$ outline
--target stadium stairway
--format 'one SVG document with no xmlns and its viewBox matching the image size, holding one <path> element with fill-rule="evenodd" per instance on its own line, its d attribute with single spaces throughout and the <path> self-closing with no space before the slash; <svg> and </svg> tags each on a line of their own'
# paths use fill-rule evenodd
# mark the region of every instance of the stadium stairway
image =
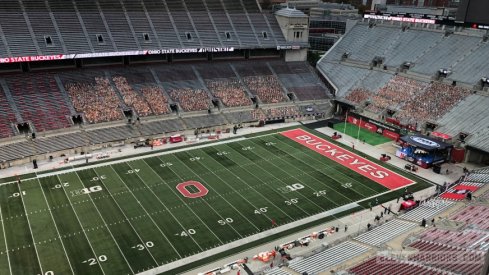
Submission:
<svg viewBox="0 0 489 275">
<path fill-rule="evenodd" d="M 200 83 L 204 91 L 205 89 L 206 93 L 207 91 L 208 97 L 212 99 L 213 97 L 212 93 L 209 90 L 205 82 L 197 69 L 192 65 L 191 67 L 194 73 L 197 78 L 197 79 Z"/>
<path fill-rule="evenodd" d="M 63 85 L 61 80 L 58 75 L 55 75 L 54 78 L 57 84 L 62 96 L 66 103 L 66 105 L 70 111 L 71 115 L 75 115 L 77 113 L 75 109 L 72 104 L 67 92 L 66 91 Z"/>
<path fill-rule="evenodd" d="M 266 64 L 269 69 L 276 78 L 280 86 L 285 94 L 285 96 L 287 99 L 287 101 L 290 101 L 287 95 L 288 95 L 289 92 L 285 85 L 282 82 L 278 76 L 275 71 L 272 67 L 268 61 Z"/>
<path fill-rule="evenodd" d="M 229 64 L 230 67 L 236 76 L 238 80 L 242 83 L 244 83 L 243 79 L 241 77 L 237 71 L 233 64 Z M 248 85 L 242 85 L 247 94 L 249 98 L 253 98 L 254 97 L 253 95 L 247 86 Z M 260 104 L 261 104 L 261 102 L 257 102 Z"/>
<path fill-rule="evenodd" d="M 172 98 L 171 98 L 163 87 L 163 85 L 158 76 L 156 72 L 151 68 L 149 68 L 149 70 L 154 78 L 158 87 L 161 87 L 164 94 L 169 104 L 175 104 L 175 103 Z"/>
<path fill-rule="evenodd" d="M 125 104 L 125 103 L 124 99 L 121 93 L 114 83 L 113 78 L 110 73 L 111 72 L 105 71 L 104 72 L 105 76 L 109 81 L 110 86 L 115 93 L 119 99 L 119 103 L 123 110 L 126 110 L 130 108 Z"/>
<path fill-rule="evenodd" d="M 22 122 L 23 120 L 17 107 L 11 93 L 10 94 L 10 90 L 6 81 L 2 78 L 1 80 L 0 78 L 0 84 L 4 94 L 9 106 L 14 113 L 17 122 Z"/>
<path fill-rule="evenodd" d="M 250 27 L 252 27 L 251 28 L 258 43 L 257 45 L 260 47 L 263 47 L 262 42 L 259 38 L 259 36 L 254 25 L 251 20 L 250 15 L 244 5 L 243 0 L 239 0 L 240 3 L 244 12 L 244 16 L 245 15 Z"/>
</svg>

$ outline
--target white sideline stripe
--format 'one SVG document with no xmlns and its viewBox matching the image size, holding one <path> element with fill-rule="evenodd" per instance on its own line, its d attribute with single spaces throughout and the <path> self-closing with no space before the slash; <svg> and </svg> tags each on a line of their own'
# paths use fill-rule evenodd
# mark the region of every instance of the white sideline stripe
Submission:
<svg viewBox="0 0 489 275">
<path fill-rule="evenodd" d="M 1 207 L 0 205 L 0 217 L 2 225 L 3 232 L 5 245 L 6 252 L 8 261 L 10 274 L 12 274 L 12 270 L 10 260 L 9 252 L 8 248 L 6 235 L 5 230 L 3 219 Z"/>
<path fill-rule="evenodd" d="M 213 143 L 209 143 L 195 146 L 188 147 L 171 150 L 158 153 L 141 156 L 129 158 L 124 158 L 119 160 L 115 160 L 111 162 L 106 162 L 92 165 L 73 168 L 60 171 L 56 171 L 49 173 L 45 173 L 37 176 L 37 178 L 49 177 L 50 176 L 62 174 L 84 170 L 92 169 L 97 167 L 113 165 L 114 164 L 123 163 L 138 160 L 170 154 L 199 148 L 203 148 L 242 140 L 246 140 L 248 138 L 240 137 L 242 138 L 231 139 Z M 8 184 L 7 182 L 3 184 Z"/>
<path fill-rule="evenodd" d="M 30 222 L 28 216 L 27 210 L 24 202 L 21 188 L 18 185 L 18 189 L 20 194 L 19 198 L 20 197 L 23 207 L 25 215 L 28 225 L 30 233 L 32 238 L 33 244 L 36 254 L 36 255 L 39 265 L 41 272 L 41 274 L 44 274 L 38 251 L 37 248 L 36 243 Z"/>
<path fill-rule="evenodd" d="M 91 249 L 93 254 L 96 258 L 97 259 L 99 259 L 99 255 L 96 254 L 94 249 L 85 231 L 77 213 L 68 195 L 68 194 L 64 188 L 61 188 L 65 194 L 65 195 L 78 222 L 80 226 L 80 228 L 83 233 L 85 237 L 87 242 Z M 103 268 L 101 264 L 99 266 L 102 273 L 103 274 L 105 275 L 105 270 L 104 272 Z M 59 175 L 56 175 L 59 182 L 64 182 L 60 179 Z"/>
<path fill-rule="evenodd" d="M 228 250 L 269 236 L 273 234 L 279 233 L 304 224 L 320 219 L 340 213 L 359 206 L 357 203 L 352 203 L 327 211 L 296 221 L 265 231 L 259 233 L 221 246 L 191 256 L 156 268 L 139 273 L 141 275 L 149 275 L 161 273 L 193 262 Z"/>
<path fill-rule="evenodd" d="M 335 191 L 334 189 L 327 185 L 319 181 L 313 177 L 308 174 L 310 173 L 306 174 L 316 182 L 320 183 L 321 186 L 324 186 L 324 188 L 328 188 L 328 190 L 332 190 Z M 305 164 L 309 167 L 313 169 L 313 172 L 320 172 L 320 170 L 315 167 L 312 166 L 302 161 L 301 162 Z M 295 155 L 287 153 L 286 151 L 287 155 L 283 157 L 287 159 L 287 158 L 292 157 L 296 160 L 300 161 L 300 159 L 296 158 Z M 315 189 L 310 187 L 305 182 L 301 182 L 297 177 L 293 176 L 294 178 L 310 189 L 314 191 L 315 191 Z M 288 174 L 291 175 L 291 174 L 287 172 L 283 169 L 274 164 L 274 162 L 270 162 L 270 164 L 274 166 Z M 343 196 L 346 200 L 347 201 L 351 200 L 342 194 L 340 192 L 336 192 L 340 195 Z M 277 142 L 280 142 L 286 145 L 295 149 L 295 147 L 293 147 L 277 139 Z M 331 203 L 337 205 L 338 207 L 338 204 L 327 198 Z M 330 178 L 335 181 L 337 181 L 328 175 L 326 175 Z M 316 206 L 324 210 L 326 209 L 324 209 L 316 204 Z M 258 144 L 252 141 L 255 145 L 259 146 Z M 279 159 L 283 160 L 282 158 Z M 307 199 L 310 201 L 312 200 Z M 301 154 L 303 154 L 302 151 Z"/>
</svg>

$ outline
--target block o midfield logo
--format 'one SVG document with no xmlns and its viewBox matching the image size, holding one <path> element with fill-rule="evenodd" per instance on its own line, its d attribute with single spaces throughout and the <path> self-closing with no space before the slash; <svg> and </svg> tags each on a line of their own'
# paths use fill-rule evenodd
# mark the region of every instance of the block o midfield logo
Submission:
<svg viewBox="0 0 489 275">
<path fill-rule="evenodd" d="M 188 181 L 180 183 L 176 186 L 176 187 L 179 192 L 184 196 L 188 198 L 197 198 L 202 197 L 207 195 L 209 191 L 204 185 L 197 181 Z M 190 187 L 188 186 L 192 186 L 198 190 L 198 192 L 193 193 L 186 187 Z"/>
</svg>

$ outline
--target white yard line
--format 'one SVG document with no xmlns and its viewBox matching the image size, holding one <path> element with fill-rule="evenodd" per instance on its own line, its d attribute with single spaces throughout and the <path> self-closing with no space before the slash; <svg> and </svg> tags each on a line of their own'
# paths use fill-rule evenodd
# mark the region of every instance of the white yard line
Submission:
<svg viewBox="0 0 489 275">
<path fill-rule="evenodd" d="M 238 213 L 245 219 L 254 227 L 259 231 L 259 228 L 253 223 L 244 215 L 227 200 L 218 192 L 209 184 L 207 187 L 208 187 L 218 194 L 219 198 L 220 197 Z M 194 172 L 186 165 L 181 160 L 177 158 L 183 164 L 189 169 L 191 170 L 193 174 L 194 174 L 198 177 L 203 181 L 204 181 L 202 177 Z M 205 165 L 201 164 L 202 166 L 203 167 L 211 173 L 215 175 L 212 171 L 208 169 Z M 219 179 L 221 179 L 220 177 Z"/>
<path fill-rule="evenodd" d="M 112 166 L 110 166 L 114 172 L 125 186 L 129 192 L 138 203 L 139 205 L 144 211 L 148 217 L 153 223 L 161 234 L 165 239 L 172 247 L 179 257 L 181 257 L 181 256 L 173 245 L 152 217 L 151 215 L 146 209 L 139 201 L 139 199 L 138 199 L 127 185 L 125 181 L 122 178 L 115 170 Z M 143 182 L 144 182 L 141 178 L 140 180 Z M 139 177 L 136 172 L 135 174 Z M 128 166 L 132 168 L 132 167 L 128 165 Z M 149 253 L 149 248 L 148 251 Z"/>
<path fill-rule="evenodd" d="M 133 274 L 134 274 L 134 271 L 131 266 L 124 254 L 117 241 L 116 240 L 109 227 L 92 198 L 90 195 L 91 194 L 87 194 L 95 209 L 99 215 L 104 224 L 112 238 L 115 244 L 126 262 L 126 263 Z M 77 173 L 75 173 L 77 176 L 81 184 L 84 188 L 86 187 L 83 183 L 83 182 Z"/>
<path fill-rule="evenodd" d="M 221 220 L 225 220 L 226 217 L 224 217 L 213 208 L 205 199 L 201 198 L 201 200 L 215 212 L 221 219 Z M 201 180 L 204 181 L 200 176 L 199 176 L 182 161 L 176 157 L 174 156 L 177 161 L 181 162 L 184 166 Z M 239 238 L 243 238 L 243 237 L 231 224 L 227 223 L 225 224 L 229 226 L 241 237 Z M 222 196 L 211 187 L 209 186 L 212 190 L 218 194 L 219 194 L 220 197 L 229 204 Z M 179 175 L 179 177 L 183 182 L 183 180 Z M 230 205 L 233 209 L 234 207 Z"/>
<path fill-rule="evenodd" d="M 51 217 L 57 233 L 61 244 L 63 248 L 64 253 L 69 265 L 71 271 L 74 275 L 74 271 L 73 269 L 66 250 L 62 240 L 61 234 L 59 232 L 57 225 L 50 209 L 49 208 L 49 204 L 46 197 L 43 189 L 39 180 L 37 180 L 38 183 L 46 203 L 47 208 L 48 206 L 49 212 Z"/>
<path fill-rule="evenodd" d="M 14 274 L 12 272 L 12 269 L 10 261 L 9 251 L 7 241 L 5 229 L 3 218 L 1 207 L 0 205 L 0 217 L 2 225 L 3 232 L 5 245 L 6 252 L 8 261 L 10 274 Z"/>
<path fill-rule="evenodd" d="M 343 196 L 346 200 L 351 202 L 351 200 L 346 197 L 338 191 L 324 183 L 319 181 L 313 177 L 308 174 L 310 173 L 306 173 L 306 174 L 321 185 L 330 190 Z M 310 172 L 318 172 L 319 170 L 314 167 L 311 166 L 302 161 L 301 162 L 305 164 L 314 170 Z M 291 157 L 294 155 L 287 153 L 287 155 L 282 158 L 279 158 L 282 160 L 286 159 L 290 156 Z M 289 173 L 272 163 L 274 162 L 269 162 L 273 165 L 286 173 L 290 175 Z M 341 206 L 336 203 L 328 199 L 331 203 L 337 206 Z M 255 146 L 259 146 L 258 144 L 252 141 Z M 308 186 L 308 188 L 314 191 L 314 189 Z M 294 157 L 293 158 L 295 159 L 299 161 L 301 161 L 300 160 Z M 334 181 L 336 181 L 336 180 L 328 176 L 330 178 Z M 307 186 L 306 182 L 303 184 Z M 321 209 L 322 207 L 317 206 Z M 267 170 L 261 169 L 265 171 Z M 301 182 L 300 180 L 297 181 Z"/>
<path fill-rule="evenodd" d="M 358 184 L 367 188 L 374 192 L 377 192 L 366 185 L 354 179 L 353 179 L 347 175 L 335 169 L 331 166 L 326 164 L 323 164 L 328 168 L 334 170 L 335 172 L 344 176 L 354 182 L 358 183 Z M 294 158 L 310 167 L 319 172 L 323 172 L 319 169 L 310 165 L 302 160 L 297 158 L 291 154 L 287 154 L 289 155 L 294 157 Z M 300 155 L 303 155 L 315 162 L 319 162 L 317 160 L 311 157 L 305 152 L 301 151 Z M 280 140 L 275 137 L 274 137 L 277 141 L 282 143 L 289 147 L 294 149 L 298 149 Z M 342 194 L 338 192 L 338 193 L 346 199 L 349 200 L 347 197 Z M 335 181 L 337 181 L 337 180 L 333 178 L 326 174 L 328 177 Z M 352 191 L 356 193 L 362 195 L 354 190 Z M 310 150 L 309 148 L 308 148 L 304 146 L 305 149 Z M 327 159 L 329 158 L 325 157 L 323 157 Z M 314 151 L 311 150 L 313 153 Z"/>
<path fill-rule="evenodd" d="M 241 192 L 237 191 L 234 187 L 228 184 L 222 177 L 218 175 L 209 168 L 203 163 L 202 165 L 208 170 L 215 176 L 217 177 L 223 182 L 237 194 L 242 198 L 248 202 L 252 207 L 253 205 L 254 210 L 261 208 L 259 207 L 258 207 L 248 200 L 248 199 L 241 195 Z M 248 185 L 247 185 L 249 190 L 253 190 L 253 192 L 259 193 L 253 188 Z M 266 213 L 262 213 L 262 215 L 263 215 L 269 219 L 271 221 L 272 219 Z M 235 174 L 230 171 L 225 167 L 224 166 L 222 167 L 226 168 L 221 170 L 226 170 L 230 173 L 235 176 Z M 203 151 L 203 150 L 199 149 L 203 152 L 201 153 L 208 154 Z M 218 163 L 215 159 L 211 159 L 215 162 Z M 274 206 L 278 208 L 275 204 Z"/>
<path fill-rule="evenodd" d="M 95 170 L 96 169 L 92 169 L 99 179 L 100 183 L 104 186 L 105 189 L 119 209 L 124 217 L 126 219 L 136 235 L 139 239 L 142 244 L 146 243 L 145 242 L 141 237 L 132 224 L 118 203 L 112 195 L 110 191 L 106 186 L 100 176 Z M 113 235 L 108 226 L 105 220 L 90 195 L 88 195 L 98 213 L 105 225 L 122 255 L 128 264 L 132 272 L 132 268 L 129 264 Z M 151 257 L 157 266 L 159 265 L 157 260 L 154 257 L 150 251 L 148 249 L 148 253 Z M 86 188 L 86 187 L 80 177 L 79 177 L 78 173 L 75 173 L 79 179 L 82 185 Z"/>
<path fill-rule="evenodd" d="M 177 197 L 178 197 L 181 202 L 189 209 L 202 224 L 212 233 L 221 244 L 225 244 L 209 227 L 193 210 L 190 206 L 186 204 L 178 194 L 173 190 L 175 188 L 171 188 L 169 185 L 169 187 L 175 195 Z M 163 182 L 165 182 L 161 177 L 160 178 Z M 176 173 L 172 170 L 177 176 L 178 174 Z M 169 166 L 168 168 L 171 170 L 171 169 Z M 157 176 L 159 177 L 159 175 Z M 161 159 L 160 160 L 161 162 Z"/>
<path fill-rule="evenodd" d="M 298 182 L 302 183 L 314 192 L 314 191 L 318 191 L 310 187 L 305 183 L 285 170 L 276 165 L 271 162 L 266 162 L 272 165 L 290 176 L 290 178 L 293 178 Z M 283 184 L 287 185 L 285 182 L 274 175 L 267 170 L 258 165 L 254 165 L 257 167 L 261 170 L 270 175 L 278 181 L 283 183 Z M 322 209 L 323 211 L 327 210 L 317 204 L 301 193 L 297 192 L 296 194 L 298 194 L 305 199 L 316 206 L 318 209 Z M 293 204 L 307 214 L 310 215 L 306 210 L 302 209 L 299 205 L 295 204 Z M 255 155 L 263 159 L 261 156 L 253 152 L 251 152 Z M 229 146 L 228 146 L 230 150 L 237 151 Z M 289 199 L 282 195 L 283 199 L 289 200 Z M 275 192 L 280 194 L 281 193 L 275 191 L 275 188 L 274 190 Z M 249 171 L 248 169 L 244 168 L 245 170 Z M 308 172 L 304 174 L 308 175 Z M 331 201 L 329 201 L 335 204 L 337 204 Z M 247 160 L 248 162 L 251 160 Z"/>
<path fill-rule="evenodd" d="M 252 190 L 253 190 L 259 195 L 267 201 L 272 205 L 276 207 L 277 209 L 288 217 L 292 220 L 295 220 L 280 208 L 282 207 L 279 207 L 272 202 L 265 196 L 259 192 L 257 191 L 251 186 L 250 185 L 235 174 L 226 167 L 219 162 L 217 160 L 216 163 L 217 163 L 230 173 L 235 176 L 239 181 L 243 183 L 247 186 Z M 262 180 L 261 182 L 263 183 Z M 247 173 L 249 173 L 248 171 Z"/>
<path fill-rule="evenodd" d="M 180 223 L 179 219 L 177 219 L 171 211 L 161 200 L 147 184 L 143 181 L 144 183 L 161 204 L 163 205 L 166 210 L 180 226 L 183 229 L 181 230 L 187 231 L 188 228 L 186 228 Z M 159 178 L 160 178 L 160 180 L 166 184 L 164 180 L 159 176 L 156 171 L 155 171 L 143 160 L 141 160 L 148 169 Z M 199 248 L 201 251 L 205 251 L 204 250 L 192 236 L 192 234 L 188 234 L 188 235 L 194 242 Z M 176 196 L 178 195 L 174 193 Z"/>
<path fill-rule="evenodd" d="M 32 230 L 28 216 L 28 215 L 23 198 L 22 191 L 19 185 L 18 188 L 20 196 L 24 211 L 25 215 L 28 225 L 29 229 L 33 242 L 34 247 L 36 254 L 37 260 L 38 260 L 41 271 L 41 274 L 43 274 L 43 270 L 42 266 L 38 252 L 35 239 Z"/>
<path fill-rule="evenodd" d="M 61 188 L 65 194 L 66 197 L 73 211 L 83 233 L 91 249 L 94 256 L 96 257 L 98 263 L 99 256 L 95 253 L 95 251 L 87 235 L 79 218 L 73 206 L 65 189 L 63 188 Z M 99 266 L 103 274 L 105 274 L 105 273 L 101 264 L 99 262 Z M 59 182 L 62 183 L 61 178 L 60 180 L 59 175 L 56 175 L 58 179 Z"/>
</svg>

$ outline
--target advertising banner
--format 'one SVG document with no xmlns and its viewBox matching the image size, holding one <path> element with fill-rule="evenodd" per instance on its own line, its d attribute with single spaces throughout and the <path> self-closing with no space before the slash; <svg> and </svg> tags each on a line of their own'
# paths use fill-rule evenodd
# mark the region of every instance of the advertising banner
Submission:
<svg viewBox="0 0 489 275">
<path fill-rule="evenodd" d="M 391 125 L 363 116 L 353 113 L 349 113 L 347 118 L 347 122 L 359 126 L 372 132 L 375 132 L 386 137 L 397 141 L 400 137 L 401 128 Z"/>
</svg>

